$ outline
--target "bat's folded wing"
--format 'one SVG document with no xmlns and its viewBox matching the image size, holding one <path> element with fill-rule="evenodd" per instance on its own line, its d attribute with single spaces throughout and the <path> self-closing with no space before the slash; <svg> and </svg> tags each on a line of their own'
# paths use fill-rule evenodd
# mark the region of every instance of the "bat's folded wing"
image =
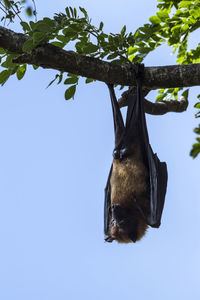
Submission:
<svg viewBox="0 0 200 300">
<path fill-rule="evenodd" d="M 165 197 L 167 186 L 167 178 L 168 180 L 167 171 L 167 166 L 165 162 L 160 162 L 159 158 L 158 158 L 157 154 L 153 153 L 151 146 L 149 142 L 148 132 L 147 128 L 145 115 L 144 110 L 144 99 L 140 89 L 138 85 L 137 100 L 139 107 L 141 124 L 140 122 L 140 134 L 143 140 L 144 144 L 144 151 L 146 154 L 149 171 L 150 195 L 150 213 L 147 222 L 151 227 L 159 227 L 161 222 L 161 218 L 164 205 Z"/>
<path fill-rule="evenodd" d="M 152 227 L 159 227 L 161 222 L 161 218 L 164 205 L 166 191 L 167 185 L 167 166 L 165 162 L 160 162 L 160 161 L 156 154 L 154 154 L 152 150 L 150 145 L 148 145 L 147 153 L 149 165 L 150 190 L 150 212 L 148 220 L 148 224 Z"/>
<path fill-rule="evenodd" d="M 104 228 L 105 240 L 108 236 L 109 238 L 109 227 L 110 215 L 111 199 L 111 192 L 110 179 L 112 171 L 112 165 L 111 167 L 108 178 L 107 183 L 105 189 L 105 194 L 104 211 Z"/>
</svg>

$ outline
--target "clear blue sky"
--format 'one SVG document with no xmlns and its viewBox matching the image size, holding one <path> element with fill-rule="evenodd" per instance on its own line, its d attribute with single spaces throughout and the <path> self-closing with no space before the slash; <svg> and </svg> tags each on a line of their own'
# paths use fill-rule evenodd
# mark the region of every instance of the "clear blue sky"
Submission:
<svg viewBox="0 0 200 300">
<path fill-rule="evenodd" d="M 0 115 L 0 300 L 69 300 L 138 299 L 169 300 L 180 299 L 200 300 L 199 284 L 200 254 L 200 244 L 199 157 L 195 160 L 189 157 L 189 152 L 195 136 L 192 130 L 198 122 L 194 117 L 195 109 L 193 108 L 199 88 L 192 88 L 190 94 L 190 106 L 187 112 L 180 114 L 171 113 L 161 117 L 147 116 L 150 139 L 154 150 L 168 165 L 169 181 L 161 229 L 150 229 L 144 239 L 135 244 L 104 243 L 103 226 L 104 189 L 112 159 L 112 152 L 114 143 L 111 107 L 107 87 L 102 83 L 85 85 L 83 80 L 78 88 L 75 100 L 66 102 L 64 98 L 64 85 L 45 88 L 55 75 L 55 71 L 40 69 L 34 72 L 30 66 L 27 75 L 21 82 L 13 77 L 1 90 Z M 148 17 L 154 14 L 156 1 L 143 0 L 139 1 L 90 1 L 38 1 L 37 5 L 40 19 L 44 16 L 52 16 L 54 12 L 63 11 L 66 5 L 85 7 L 96 25 L 103 19 L 106 32 L 118 32 L 126 23 L 128 31 L 133 31 L 140 25 L 148 21 Z M 171 49 L 163 46 L 145 60 L 146 66 L 174 64 L 176 59 L 171 55 Z M 157 92 L 151 92 L 149 99 L 154 100 Z M 9 27 L 18 30 L 16 24 Z M 192 46 L 195 40 L 195 35 L 190 45 Z"/>
</svg>

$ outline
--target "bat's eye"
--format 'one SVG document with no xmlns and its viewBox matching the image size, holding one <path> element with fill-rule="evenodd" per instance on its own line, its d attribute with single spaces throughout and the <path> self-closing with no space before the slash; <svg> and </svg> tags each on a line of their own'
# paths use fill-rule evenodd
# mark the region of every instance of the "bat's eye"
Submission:
<svg viewBox="0 0 200 300">
<path fill-rule="evenodd" d="M 118 149 L 114 149 L 113 154 L 113 158 L 115 159 L 119 159 L 120 157 L 120 151 Z"/>
<path fill-rule="evenodd" d="M 127 148 L 122 148 L 120 151 L 120 159 L 124 159 L 123 158 L 128 156 L 129 154 L 129 149 Z"/>
</svg>

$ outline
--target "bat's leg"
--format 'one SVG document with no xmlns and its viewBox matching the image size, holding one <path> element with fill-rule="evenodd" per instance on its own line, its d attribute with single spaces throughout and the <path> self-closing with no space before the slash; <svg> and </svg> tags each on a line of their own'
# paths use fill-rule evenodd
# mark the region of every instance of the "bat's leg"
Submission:
<svg viewBox="0 0 200 300">
<path fill-rule="evenodd" d="M 119 150 L 121 143 L 122 142 L 125 130 L 125 128 L 122 116 L 117 99 L 116 98 L 113 86 L 114 85 L 108 84 L 108 89 L 109 87 L 111 101 L 112 107 L 114 124 L 115 140 L 115 148 L 113 152 L 114 159 L 115 158 L 119 158 L 120 157 Z"/>
</svg>

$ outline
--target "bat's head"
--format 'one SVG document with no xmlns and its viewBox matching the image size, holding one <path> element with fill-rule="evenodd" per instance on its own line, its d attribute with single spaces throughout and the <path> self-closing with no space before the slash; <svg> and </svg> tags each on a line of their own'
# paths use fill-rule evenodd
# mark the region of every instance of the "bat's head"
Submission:
<svg viewBox="0 0 200 300">
<path fill-rule="evenodd" d="M 111 206 L 111 211 L 110 232 L 110 236 L 108 240 L 107 241 L 117 240 L 118 242 L 123 243 L 135 242 L 141 239 L 144 235 L 146 231 L 148 226 L 145 221 L 141 214 L 138 210 L 133 207 L 126 207 L 119 204 L 115 204 Z"/>
</svg>

